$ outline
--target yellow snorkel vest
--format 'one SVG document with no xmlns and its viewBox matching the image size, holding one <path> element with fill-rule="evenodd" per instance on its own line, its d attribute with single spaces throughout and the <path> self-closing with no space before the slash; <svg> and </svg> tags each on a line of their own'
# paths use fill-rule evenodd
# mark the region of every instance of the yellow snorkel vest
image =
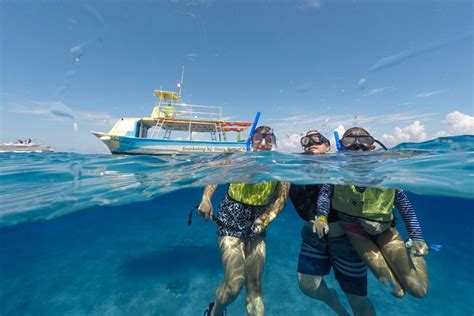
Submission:
<svg viewBox="0 0 474 316">
<path fill-rule="evenodd" d="M 238 183 L 233 183 L 229 184 L 228 190 L 228 194 L 232 199 L 236 201 L 247 205 L 256 206 L 263 206 L 267 205 L 269 201 L 277 186 L 277 182 L 271 181 L 266 181 L 259 183 L 252 184 Z"/>
<path fill-rule="evenodd" d="M 393 219 L 393 211 L 395 195 L 395 189 L 366 188 L 363 193 L 358 192 L 354 186 L 342 185 L 335 185 L 332 201 L 332 207 L 336 210 L 343 213 L 354 216 L 365 218 L 373 221 L 388 222 Z"/>
</svg>

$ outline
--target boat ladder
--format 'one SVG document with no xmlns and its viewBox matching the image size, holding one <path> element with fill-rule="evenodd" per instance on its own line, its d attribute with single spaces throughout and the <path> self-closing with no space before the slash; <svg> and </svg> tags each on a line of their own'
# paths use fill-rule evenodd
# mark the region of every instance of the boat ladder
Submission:
<svg viewBox="0 0 474 316">
<path fill-rule="evenodd" d="M 170 138 L 171 130 L 167 129 L 165 132 L 163 139 L 169 139 Z"/>
<path fill-rule="evenodd" d="M 224 133 L 221 125 L 216 124 L 215 127 L 215 132 L 211 132 L 211 138 L 213 141 L 217 141 L 217 134 L 219 137 L 219 141 L 222 141 L 221 136 L 224 140 L 225 142 L 226 140 L 227 142 L 225 133 Z"/>
</svg>

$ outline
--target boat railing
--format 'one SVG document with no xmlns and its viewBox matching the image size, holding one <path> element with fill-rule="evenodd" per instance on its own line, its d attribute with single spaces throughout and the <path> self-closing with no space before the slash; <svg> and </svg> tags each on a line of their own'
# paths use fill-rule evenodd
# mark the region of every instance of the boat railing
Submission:
<svg viewBox="0 0 474 316">
<path fill-rule="evenodd" d="M 213 106 L 199 105 L 180 103 L 171 103 L 161 102 L 155 105 L 154 114 L 153 116 L 160 118 L 183 119 L 193 120 L 192 119 L 219 121 L 222 120 L 222 107 L 218 106 Z"/>
</svg>

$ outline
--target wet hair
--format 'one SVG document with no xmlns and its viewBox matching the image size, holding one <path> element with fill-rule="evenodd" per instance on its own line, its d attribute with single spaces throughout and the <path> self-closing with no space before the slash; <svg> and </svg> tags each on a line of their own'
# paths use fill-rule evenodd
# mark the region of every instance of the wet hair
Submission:
<svg viewBox="0 0 474 316">
<path fill-rule="evenodd" d="M 306 132 L 306 136 L 313 134 L 320 134 L 322 135 L 319 131 L 314 129 L 315 130 L 310 130 Z"/>
<path fill-rule="evenodd" d="M 318 134 L 322 136 L 325 140 L 324 143 L 329 146 L 331 145 L 329 139 L 325 137 L 322 133 L 315 129 L 307 131 L 305 136 L 313 135 L 314 134 Z"/>
<path fill-rule="evenodd" d="M 275 147 L 277 147 L 276 140 L 276 136 L 275 136 L 272 128 L 268 126 L 263 126 L 263 125 L 256 128 L 253 135 L 258 134 L 272 134 L 273 136 L 273 141 L 272 145 Z M 253 136 L 252 138 L 252 145 L 253 143 Z"/>
<path fill-rule="evenodd" d="M 267 126 L 260 126 L 255 129 L 254 134 L 262 134 L 264 133 L 273 134 L 273 129 L 271 127 Z"/>
<path fill-rule="evenodd" d="M 343 135 L 343 137 L 352 136 L 371 136 L 369 132 L 363 128 L 359 127 L 352 127 L 345 131 L 345 132 Z"/>
</svg>

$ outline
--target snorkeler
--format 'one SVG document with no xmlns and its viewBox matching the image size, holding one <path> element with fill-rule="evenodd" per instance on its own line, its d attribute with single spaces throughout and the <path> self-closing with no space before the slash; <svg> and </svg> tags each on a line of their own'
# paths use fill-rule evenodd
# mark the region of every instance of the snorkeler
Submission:
<svg viewBox="0 0 474 316">
<path fill-rule="evenodd" d="M 214 302 L 210 303 L 205 315 L 213 316 L 225 314 L 225 308 L 237 298 L 243 286 L 246 286 L 246 307 L 248 315 L 264 315 L 264 305 L 262 289 L 262 279 L 266 252 L 265 239 L 265 228 L 272 222 L 285 206 L 288 197 L 289 183 L 282 182 L 268 181 L 254 184 L 236 183 L 230 183 L 225 196 L 219 206 L 219 213 L 217 217 L 213 217 L 213 210 L 211 198 L 218 185 L 209 185 L 205 188 L 201 203 L 198 208 L 199 212 L 206 220 L 214 219 L 218 226 L 219 245 L 224 269 L 224 279 L 217 289 Z M 276 139 L 271 128 L 266 126 L 260 126 L 255 131 L 251 139 L 253 151 L 270 151 L 276 144 Z"/>
<path fill-rule="evenodd" d="M 322 184 L 308 185 L 300 185 L 290 184 L 290 198 L 298 214 L 305 222 L 301 232 L 302 240 L 298 263 L 297 272 L 299 287 L 304 294 L 312 298 L 323 301 L 339 315 L 349 315 L 341 303 L 336 290 L 328 287 L 323 277 L 329 274 L 332 266 L 336 278 L 341 288 L 344 292 L 355 316 L 368 316 L 375 315 L 375 310 L 367 295 L 367 266 L 351 245 L 339 221 L 337 211 L 331 210 L 328 219 L 329 231 L 328 235 L 321 238 L 316 234 L 315 220 L 317 200 Z M 300 143 L 304 150 L 303 154 L 312 155 L 326 154 L 330 149 L 330 141 L 316 130 L 310 130 L 301 138 Z"/>
<path fill-rule="evenodd" d="M 331 228 L 327 225 L 327 220 L 331 215 L 330 206 L 337 211 L 341 222 L 349 239 L 356 250 L 377 278 L 384 284 L 392 287 L 392 296 L 403 297 L 406 292 L 418 298 L 424 297 L 427 293 L 428 287 L 427 267 L 424 257 L 428 252 L 428 247 L 423 238 L 422 232 L 414 210 L 402 189 L 385 189 L 365 187 L 350 185 L 332 185 L 326 184 L 322 186 L 317 204 L 317 220 L 315 226 L 319 236 L 326 235 Z M 354 127 L 345 132 L 339 143 L 347 150 L 352 151 L 375 151 L 375 142 L 379 143 L 365 129 Z M 412 243 L 411 249 L 407 250 L 405 243 L 395 227 L 393 211 L 394 206 L 398 209 Z"/>
</svg>

